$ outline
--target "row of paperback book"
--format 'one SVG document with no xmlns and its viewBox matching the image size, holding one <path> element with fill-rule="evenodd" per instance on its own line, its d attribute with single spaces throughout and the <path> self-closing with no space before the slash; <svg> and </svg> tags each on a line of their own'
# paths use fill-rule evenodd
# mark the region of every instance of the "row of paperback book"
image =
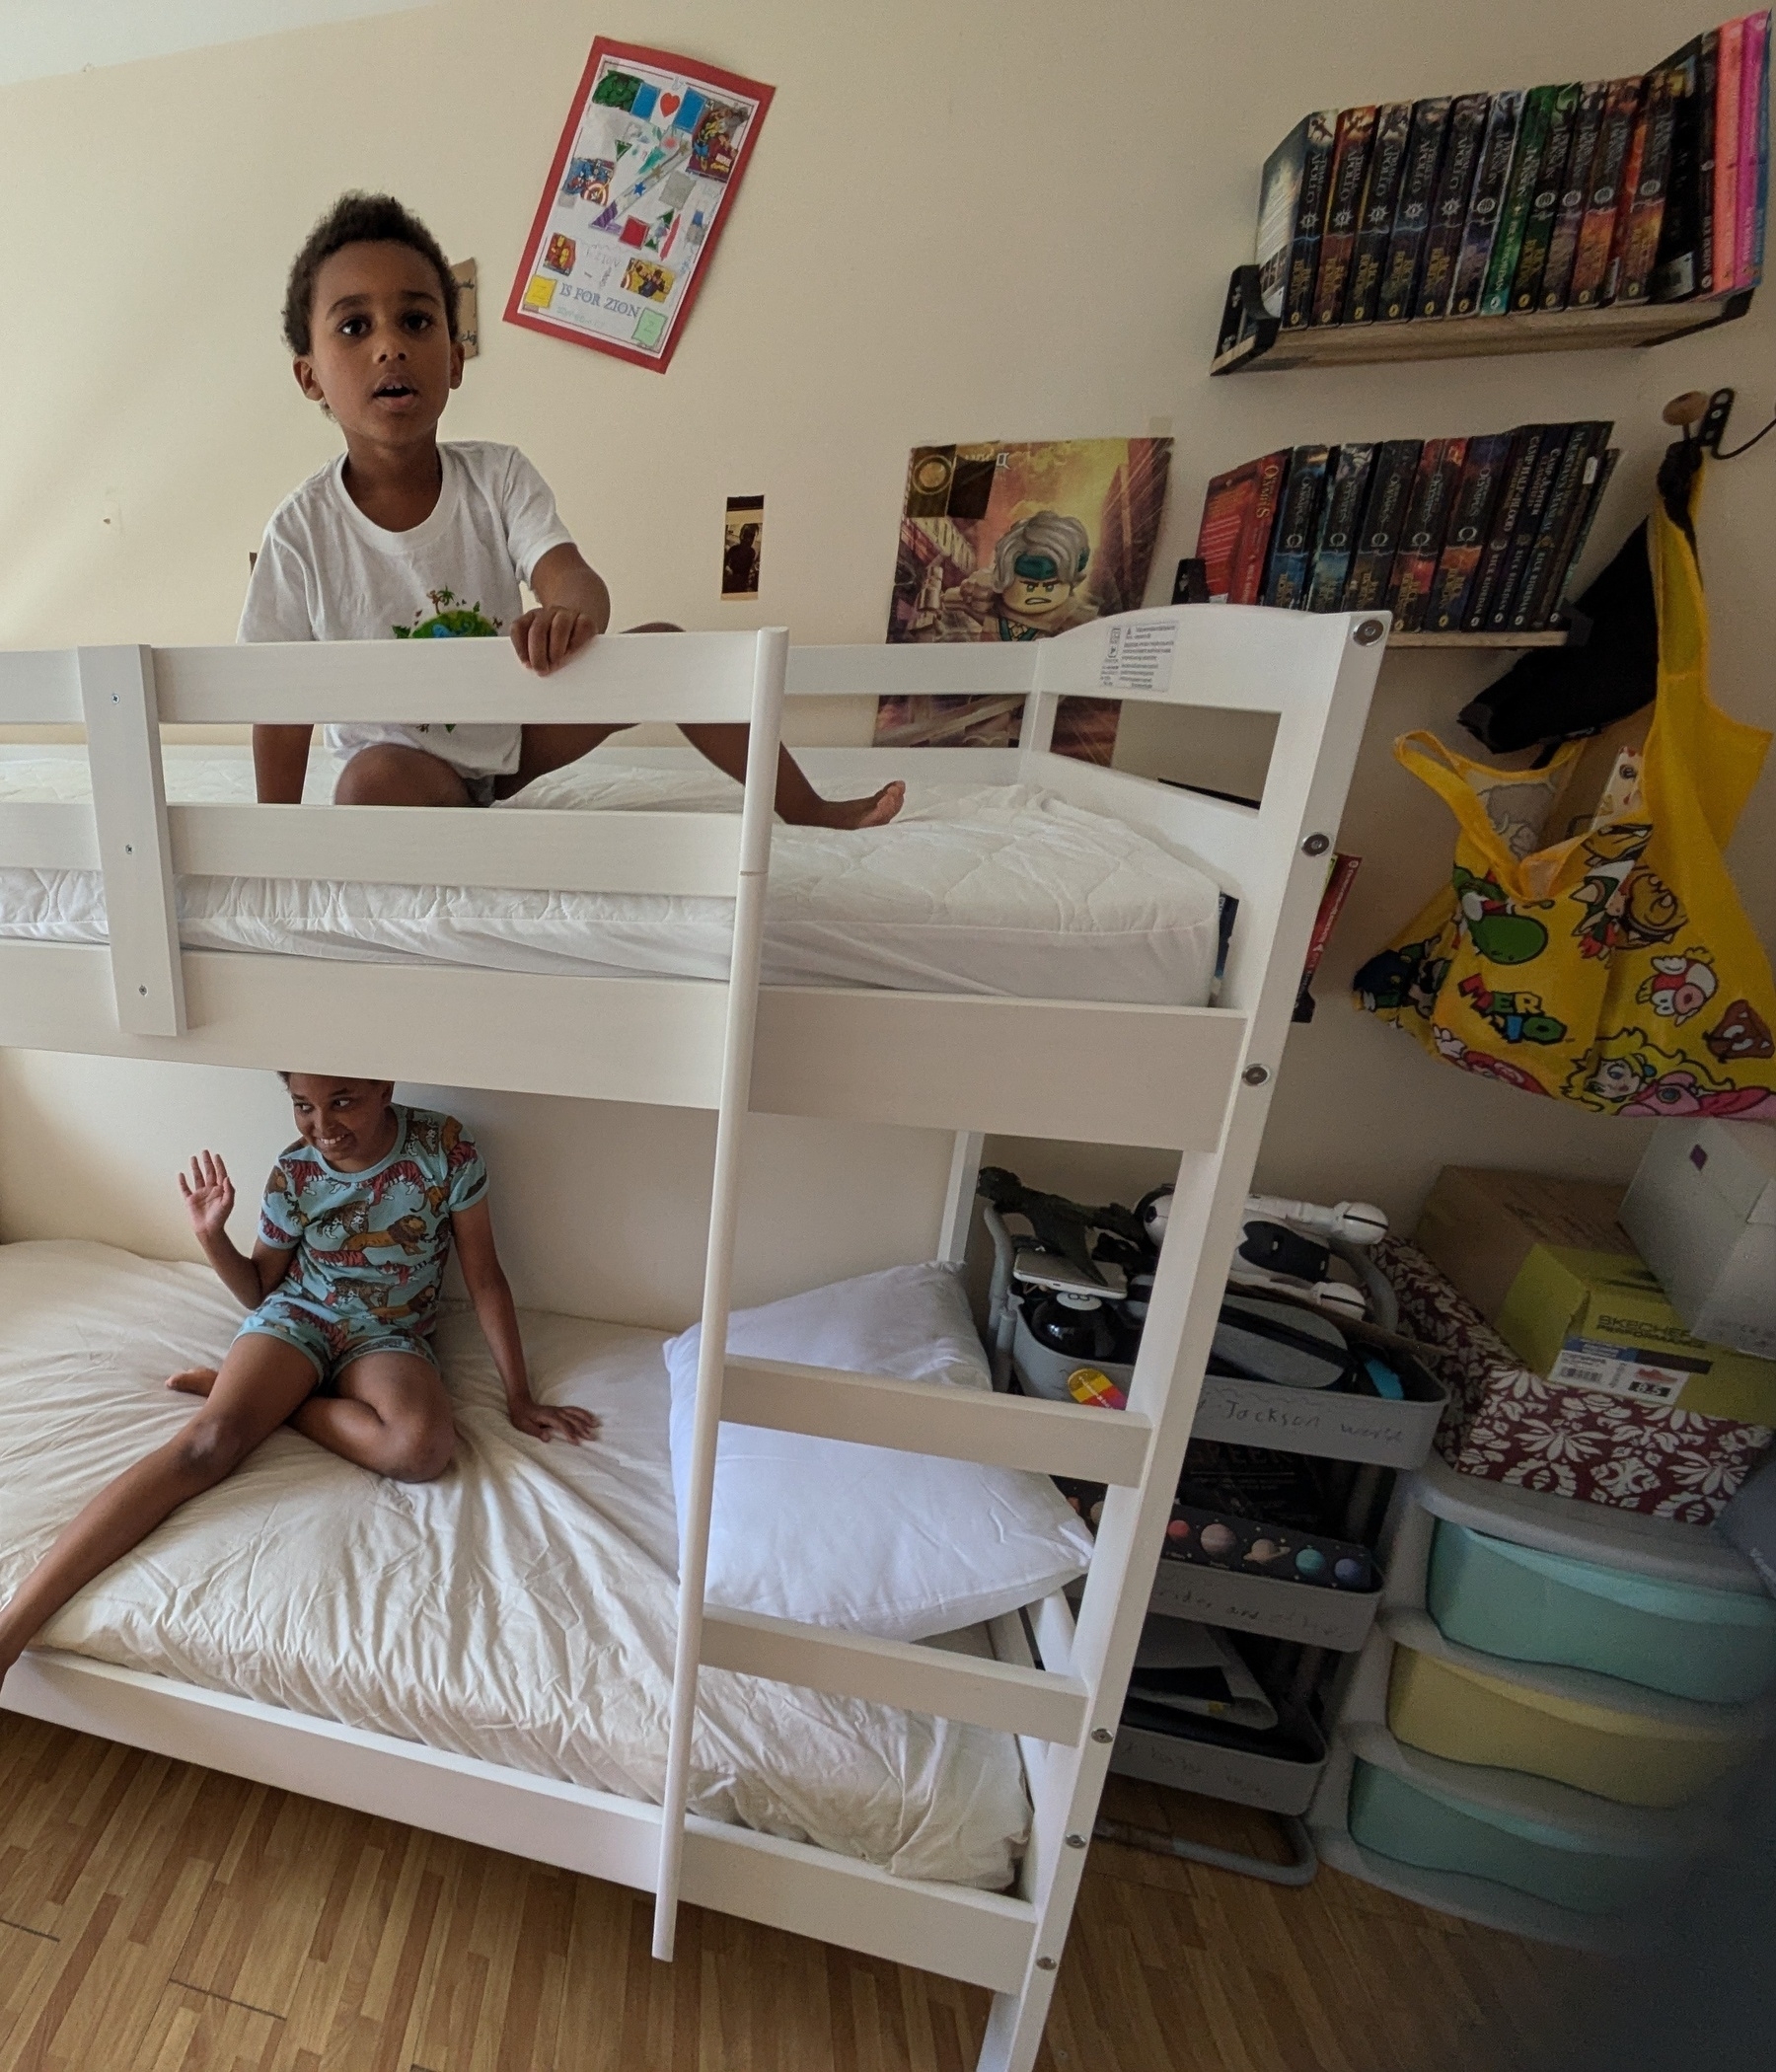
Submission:
<svg viewBox="0 0 1776 2072">
<path fill-rule="evenodd" d="M 1697 36 L 1645 76 L 1321 111 L 1307 116 L 1265 162 L 1256 242 L 1258 300 L 1285 329 L 1677 301 L 1753 287 L 1761 277 L 1768 182 L 1769 13 L 1756 13 Z M 1235 344 L 1259 313 L 1244 308 L 1237 274 L 1221 348 Z"/>
<path fill-rule="evenodd" d="M 1560 622 L 1569 587 L 1617 458 L 1608 421 L 1527 425 L 1484 436 L 1279 449 L 1210 481 L 1197 545 L 1210 599 L 1319 612 L 1387 609 L 1398 631 L 1539 632 Z"/>
</svg>

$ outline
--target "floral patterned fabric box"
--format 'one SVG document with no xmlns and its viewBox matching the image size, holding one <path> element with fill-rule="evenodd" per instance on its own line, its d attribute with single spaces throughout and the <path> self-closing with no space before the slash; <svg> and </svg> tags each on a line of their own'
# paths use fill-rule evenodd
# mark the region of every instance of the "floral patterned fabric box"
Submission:
<svg viewBox="0 0 1776 2072">
<path fill-rule="evenodd" d="M 1694 1523 L 1711 1523 L 1776 1441 L 1773 1429 L 1546 1380 L 1529 1369 L 1429 1259 L 1407 1242 L 1390 1237 L 1376 1247 L 1376 1259 L 1399 1296 L 1402 1331 L 1446 1354 L 1432 1367 L 1451 1397 L 1438 1437 L 1438 1449 L 1456 1472 Z"/>
</svg>

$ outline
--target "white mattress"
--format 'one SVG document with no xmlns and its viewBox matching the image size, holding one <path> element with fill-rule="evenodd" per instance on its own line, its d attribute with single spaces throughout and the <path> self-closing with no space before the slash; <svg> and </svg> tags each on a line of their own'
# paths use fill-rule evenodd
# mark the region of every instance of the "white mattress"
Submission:
<svg viewBox="0 0 1776 2072">
<path fill-rule="evenodd" d="M 178 1513 L 137 1550 L 79 1594 L 41 1635 L 45 1645 L 582 1785 L 655 1801 L 662 1791 L 675 1609 L 676 1540 L 667 1443 L 668 1383 L 658 1334 L 533 1312 L 522 1319 L 537 1393 L 597 1411 L 605 1429 L 589 1448 L 525 1440 L 507 1422 L 496 1377 L 472 1316 L 447 1315 L 438 1334 L 460 1433 L 457 1464 L 433 1485 L 399 1485 L 345 1464 L 287 1429 L 274 1435 L 233 1478 Z M 204 1268 L 147 1261 L 95 1243 L 32 1242 L 0 1247 L 0 1597 L 10 1593 L 69 1517 L 113 1474 L 177 1433 L 195 1406 L 159 1385 L 170 1370 L 223 1353 L 240 1312 Z M 1018 1755 L 1008 1736 L 718 1671 L 704 1671 L 691 1784 L 696 1812 L 866 1859 L 900 1875 L 999 1888 L 1008 1883 L 1029 1818 Z"/>
<path fill-rule="evenodd" d="M 1202 1005 L 1209 1001 L 1217 951 L 1218 891 L 1201 870 L 1146 834 L 1030 786 L 913 786 L 905 813 L 887 828 L 848 833 L 778 827 L 774 844 L 765 962 L 767 985 L 842 985 L 1045 998 Z M 733 903 L 723 900 L 193 877 L 180 883 L 181 936 L 187 947 L 377 961 L 404 960 L 537 972 L 724 978 Z M 521 797 L 525 808 L 738 810 L 739 788 L 714 771 L 628 767 L 599 755 L 536 782 Z M 0 938 L 96 943 L 108 939 L 102 883 L 96 872 L 0 870 Z M 252 773 L 245 750 L 172 748 L 166 756 L 168 795 L 175 802 L 251 800 Z M 0 757 L 0 801 L 78 800 L 91 796 L 83 750 Z M 330 797 L 333 769 L 317 756 L 311 767 L 310 798 Z"/>
</svg>

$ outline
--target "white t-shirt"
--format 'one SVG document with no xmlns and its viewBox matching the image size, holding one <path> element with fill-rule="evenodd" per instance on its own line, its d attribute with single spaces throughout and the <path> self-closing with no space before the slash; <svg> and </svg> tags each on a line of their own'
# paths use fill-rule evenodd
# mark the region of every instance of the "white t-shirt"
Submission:
<svg viewBox="0 0 1776 2072">
<path fill-rule="evenodd" d="M 238 635 L 243 642 L 501 636 L 525 608 L 520 589 L 544 555 L 570 540 L 547 483 L 517 448 L 485 441 L 441 443 L 442 482 L 437 504 L 422 524 L 404 532 L 386 530 L 366 517 L 343 487 L 343 455 L 305 481 L 272 513 L 251 577 Z M 522 732 L 518 724 L 372 725 L 329 725 L 327 744 L 342 759 L 375 742 L 404 743 L 435 755 L 465 776 L 507 775 L 518 768 Z"/>
</svg>

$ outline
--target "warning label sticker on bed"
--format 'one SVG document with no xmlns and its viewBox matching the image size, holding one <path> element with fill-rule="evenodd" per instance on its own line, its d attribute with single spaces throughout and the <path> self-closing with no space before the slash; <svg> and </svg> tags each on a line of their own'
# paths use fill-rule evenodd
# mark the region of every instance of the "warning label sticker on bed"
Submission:
<svg viewBox="0 0 1776 2072">
<path fill-rule="evenodd" d="M 1676 1403 L 1685 1384 L 1694 1377 L 1692 1370 L 1660 1364 L 1654 1354 L 1601 1342 L 1575 1338 L 1564 1345 L 1549 1377 L 1553 1382 L 1604 1392 L 1651 1404 L 1668 1406 Z"/>
<path fill-rule="evenodd" d="M 1175 620 L 1136 621 L 1111 625 L 1108 630 L 1108 641 L 1099 676 L 1100 690 L 1125 693 L 1164 693 L 1169 687 L 1178 624 Z"/>
</svg>

